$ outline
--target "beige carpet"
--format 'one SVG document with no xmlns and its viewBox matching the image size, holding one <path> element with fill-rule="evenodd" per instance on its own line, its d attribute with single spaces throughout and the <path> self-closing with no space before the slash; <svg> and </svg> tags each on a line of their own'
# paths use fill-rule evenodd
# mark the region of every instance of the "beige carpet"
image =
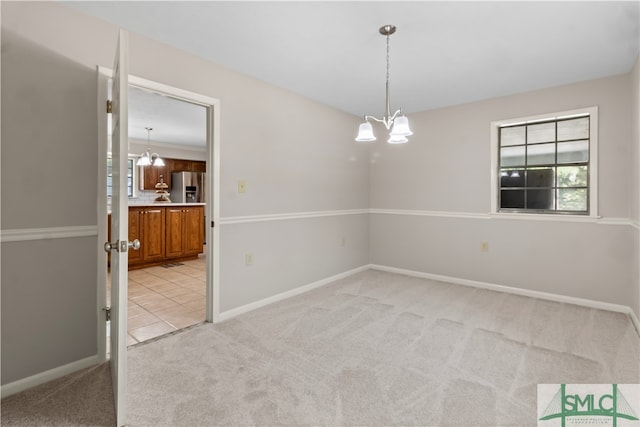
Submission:
<svg viewBox="0 0 640 427">
<path fill-rule="evenodd" d="M 536 425 L 536 383 L 639 383 L 640 340 L 627 315 L 374 271 L 367 271 L 305 294 L 262 308 L 218 325 L 204 325 L 131 350 L 129 356 L 130 424 L 135 426 L 284 425 L 343 425 L 376 426 L 386 425 L 453 426 Z"/>
<path fill-rule="evenodd" d="M 536 425 L 536 383 L 640 383 L 640 338 L 626 315 L 374 271 L 367 271 L 293 298 L 259 309 L 218 325 L 202 325 L 153 342 L 143 343 L 129 350 L 129 423 L 133 426 L 241 426 L 358 425 L 457 426 Z M 2 425 L 108 425 L 113 423 L 112 405 L 102 399 L 111 395 L 108 368 L 95 368 L 99 378 L 81 388 L 68 378 L 2 400 Z"/>
<path fill-rule="evenodd" d="M 48 426 L 52 427 L 67 426 L 91 426 L 110 427 L 115 424 L 115 416 L 109 364 L 104 363 L 66 376 L 23 392 L 2 399 L 0 418 L 2 426 Z"/>
</svg>

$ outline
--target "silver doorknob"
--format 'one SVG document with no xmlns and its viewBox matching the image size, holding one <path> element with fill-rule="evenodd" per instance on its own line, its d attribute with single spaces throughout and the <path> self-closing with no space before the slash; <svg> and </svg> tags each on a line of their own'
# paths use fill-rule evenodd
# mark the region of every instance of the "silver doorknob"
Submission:
<svg viewBox="0 0 640 427">
<path fill-rule="evenodd" d="M 104 246 L 104 250 L 108 253 L 112 251 L 123 252 L 127 252 L 129 248 L 136 250 L 139 250 L 141 245 L 140 240 L 136 239 L 131 242 L 127 242 L 126 240 L 122 241 L 110 242 L 105 242 Z"/>
</svg>

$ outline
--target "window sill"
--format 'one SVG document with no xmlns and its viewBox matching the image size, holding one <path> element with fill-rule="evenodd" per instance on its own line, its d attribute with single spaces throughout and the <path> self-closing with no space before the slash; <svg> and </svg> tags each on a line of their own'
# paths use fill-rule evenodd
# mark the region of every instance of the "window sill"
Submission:
<svg viewBox="0 0 640 427">
<path fill-rule="evenodd" d="M 549 214 L 527 213 L 496 212 L 495 212 L 489 213 L 490 218 L 522 220 L 548 221 L 567 222 L 575 222 L 596 223 L 604 222 L 619 223 L 618 219 L 603 220 L 601 216 L 593 215 L 583 215 L 561 214 Z"/>
</svg>

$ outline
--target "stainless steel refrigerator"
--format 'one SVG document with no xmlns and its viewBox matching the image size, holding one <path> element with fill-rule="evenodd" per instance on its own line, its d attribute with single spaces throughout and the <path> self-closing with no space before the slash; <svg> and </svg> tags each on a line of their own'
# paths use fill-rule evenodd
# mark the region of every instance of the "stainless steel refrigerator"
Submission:
<svg viewBox="0 0 640 427">
<path fill-rule="evenodd" d="M 205 178 L 206 174 L 203 172 L 173 172 L 171 175 L 171 187 L 170 198 L 173 203 L 205 203 L 205 197 L 206 193 L 205 188 Z"/>
</svg>

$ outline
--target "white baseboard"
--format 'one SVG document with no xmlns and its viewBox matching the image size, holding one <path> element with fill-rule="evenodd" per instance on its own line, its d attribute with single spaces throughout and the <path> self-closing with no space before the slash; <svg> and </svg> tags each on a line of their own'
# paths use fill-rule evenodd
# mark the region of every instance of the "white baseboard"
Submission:
<svg viewBox="0 0 640 427">
<path fill-rule="evenodd" d="M 218 320 L 220 322 L 230 319 L 239 315 L 262 307 L 309 291 L 320 287 L 335 281 L 369 269 L 370 265 L 365 265 L 348 271 L 299 287 L 293 289 L 264 299 L 254 302 L 220 313 Z"/>
<path fill-rule="evenodd" d="M 354 274 L 371 269 L 406 275 L 484 289 L 535 298 L 556 302 L 567 303 L 592 308 L 622 313 L 628 315 L 640 337 L 640 322 L 632 309 L 628 306 L 545 292 L 512 287 L 502 285 L 416 271 L 374 264 L 368 264 L 306 285 L 251 303 L 221 313 L 218 321 L 225 321 L 242 314 L 287 298 L 292 297 Z"/>
<path fill-rule="evenodd" d="M 0 388 L 0 397 L 3 398 L 22 391 L 53 380 L 74 372 L 94 365 L 98 363 L 98 355 L 94 355 L 65 365 L 54 368 L 14 382 L 3 385 Z"/>
<path fill-rule="evenodd" d="M 372 264 L 368 266 L 372 269 L 422 278 L 479 288 L 552 301 L 572 304 L 592 308 L 605 310 L 627 314 L 630 318 L 640 337 L 640 323 L 632 309 L 628 306 L 586 299 L 545 292 L 512 287 L 484 282 L 477 281 L 410 270 L 380 265 Z"/>
<path fill-rule="evenodd" d="M 640 337 L 640 322 L 634 311 L 627 306 L 568 296 L 544 292 L 511 287 L 489 283 L 398 268 L 374 264 L 368 264 L 273 296 L 226 311 L 220 314 L 219 321 L 224 321 L 253 310 L 312 290 L 357 273 L 371 269 L 462 285 L 552 301 L 573 304 L 593 308 L 623 313 L 628 315 Z M 38 385 L 54 380 L 63 376 L 94 365 L 99 362 L 98 354 L 1 386 L 0 390 L 0 397 L 3 398 Z"/>
</svg>

